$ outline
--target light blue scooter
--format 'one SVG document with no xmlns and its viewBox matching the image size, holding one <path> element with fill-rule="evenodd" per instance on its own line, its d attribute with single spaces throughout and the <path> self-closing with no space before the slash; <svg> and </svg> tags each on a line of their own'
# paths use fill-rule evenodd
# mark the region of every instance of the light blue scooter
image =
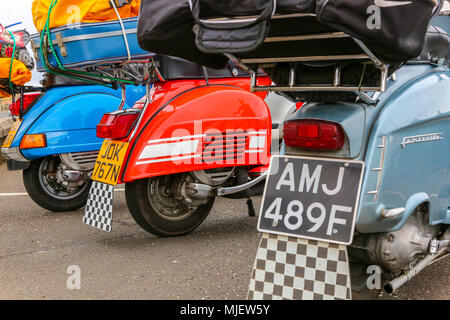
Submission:
<svg viewBox="0 0 450 320">
<path fill-rule="evenodd" d="M 428 31 L 425 47 L 420 57 L 408 62 L 386 78 L 385 89 L 370 95 L 361 95 L 358 102 L 308 103 L 286 121 L 284 128 L 284 145 L 278 173 L 272 170 L 273 176 L 268 179 L 259 229 L 295 236 L 299 235 L 332 242 L 350 243 L 349 250 L 353 290 L 361 290 L 366 288 L 368 266 L 375 265 L 380 267 L 385 283 L 384 289 L 389 293 L 393 292 L 429 265 L 449 254 L 450 242 L 450 44 L 449 36 L 450 30 L 449 4 L 446 10 L 442 11 Z M 353 226 L 345 207 L 335 205 L 346 202 L 356 204 L 357 211 Z M 353 166 L 357 174 L 346 173 L 336 181 L 338 173 L 333 163 L 348 167 L 341 172 L 351 172 Z M 346 194 L 338 194 L 338 188 L 347 184 Z M 349 238 L 339 240 L 337 235 L 348 232 Z M 342 212 L 331 209 L 332 217 L 328 215 L 330 207 L 337 208 Z M 289 212 L 285 217 L 279 213 Z M 310 197 L 315 204 L 308 203 Z"/>
<path fill-rule="evenodd" d="M 37 204 L 46 209 L 56 212 L 72 211 L 84 207 L 88 195 L 90 184 L 90 178 L 89 174 L 93 169 L 103 140 L 96 137 L 96 127 L 104 113 L 115 111 L 122 102 L 122 91 L 98 85 L 89 85 L 59 76 L 46 77 L 42 94 L 28 106 L 24 114 L 22 122 L 9 148 L 2 148 L 2 154 L 7 157 L 9 170 L 23 170 L 23 179 L 25 187 L 30 196 Z M 145 93 L 145 88 L 141 86 L 127 86 L 124 98 L 124 108 L 132 107 Z M 45 135 L 45 147 L 26 149 L 20 146 L 25 136 Z"/>
</svg>

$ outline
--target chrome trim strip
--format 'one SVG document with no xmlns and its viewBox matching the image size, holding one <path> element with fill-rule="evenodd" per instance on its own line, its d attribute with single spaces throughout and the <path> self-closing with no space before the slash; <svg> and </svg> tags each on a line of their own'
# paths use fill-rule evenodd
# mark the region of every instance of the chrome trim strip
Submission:
<svg viewBox="0 0 450 320">
<path fill-rule="evenodd" d="M 350 36 L 342 32 L 336 32 L 334 33 L 328 33 L 313 35 L 292 36 L 276 37 L 270 37 L 266 38 L 265 42 L 268 43 L 276 42 L 295 41 L 313 40 L 328 39 L 347 38 L 351 37 Z"/>
<path fill-rule="evenodd" d="M 7 159 L 13 160 L 21 162 L 30 162 L 29 160 L 24 157 L 23 156 L 21 153 L 19 148 L 17 147 L 13 147 L 15 148 L 1 148 L 1 154 Z"/>
<path fill-rule="evenodd" d="M 352 87 L 340 86 L 325 85 L 321 86 L 295 86 L 291 87 L 271 86 L 253 86 L 252 89 L 253 92 L 265 91 L 276 92 L 297 92 L 318 91 L 342 92 L 352 92 L 360 90 L 363 91 L 377 91 L 381 89 L 378 87 Z"/>
<path fill-rule="evenodd" d="M 404 207 L 399 207 L 401 208 L 389 209 L 383 209 L 381 212 L 381 217 L 383 218 L 392 219 L 397 217 L 403 214 L 406 210 Z"/>
<path fill-rule="evenodd" d="M 370 60 L 369 56 L 365 54 L 356 54 L 352 55 L 345 55 L 323 56 L 316 56 L 294 57 L 270 58 L 253 58 L 243 59 L 239 61 L 242 63 L 254 63 L 258 64 L 263 63 L 289 62 L 301 62 L 322 61 L 345 60 Z"/>
<path fill-rule="evenodd" d="M 383 176 L 384 163 L 385 161 L 387 140 L 386 136 L 382 136 L 382 144 L 377 146 L 378 149 L 381 149 L 380 162 L 380 166 L 371 170 L 379 173 L 378 174 L 376 190 L 367 192 L 367 195 L 371 195 L 375 196 L 373 202 L 377 202 L 381 185 L 382 176 Z"/>
</svg>

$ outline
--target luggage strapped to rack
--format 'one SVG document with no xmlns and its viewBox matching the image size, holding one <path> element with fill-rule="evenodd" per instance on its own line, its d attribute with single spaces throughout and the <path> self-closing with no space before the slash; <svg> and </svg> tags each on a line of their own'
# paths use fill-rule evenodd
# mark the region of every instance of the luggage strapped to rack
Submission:
<svg viewBox="0 0 450 320">
<path fill-rule="evenodd" d="M 259 35 L 252 46 L 243 52 L 241 47 L 235 50 L 226 50 L 237 53 L 224 53 L 227 57 L 251 74 L 251 90 L 255 92 L 262 91 L 282 92 L 286 95 L 302 92 L 342 92 L 357 96 L 367 103 L 375 102 L 374 96 L 369 96 L 368 92 L 380 92 L 385 91 L 390 68 L 370 50 L 362 41 L 336 30 L 329 30 L 328 32 L 312 34 L 281 36 L 272 36 L 269 31 L 264 31 L 263 40 L 264 44 L 275 45 L 279 43 L 308 42 L 334 40 L 347 38 L 354 42 L 361 52 L 347 54 L 309 55 L 299 55 L 260 57 L 258 53 L 264 51 L 266 47 L 257 44 Z M 239 25 L 243 27 L 257 26 L 268 17 L 272 23 L 272 28 L 275 23 L 280 24 L 283 19 L 308 19 L 315 22 L 316 15 L 312 13 L 282 14 L 275 14 L 277 0 L 272 0 L 269 5 L 259 17 L 237 17 L 206 20 L 200 19 L 198 0 L 190 0 L 194 19 L 197 24 L 195 28 L 197 46 L 204 52 L 217 53 L 217 49 L 208 48 L 201 38 L 210 36 L 201 33 L 201 27 L 207 27 L 208 31 L 230 29 Z M 332 82 L 328 84 L 296 84 L 298 63 L 315 64 L 328 62 L 334 64 Z M 343 64 L 349 63 L 362 62 L 360 79 L 352 84 L 344 84 L 342 78 Z M 287 81 L 276 81 L 271 72 L 271 67 L 275 68 L 279 64 L 289 65 Z M 364 83 L 364 74 L 367 64 L 371 64 L 378 72 L 376 85 L 371 85 Z M 264 68 L 276 83 L 270 86 L 258 86 L 258 75 L 256 71 L 260 68 Z M 308 100 L 298 98 L 301 94 L 296 94 L 297 100 Z M 311 95 L 307 96 L 311 100 Z M 251 55 L 256 52 L 255 56 Z M 220 25 L 220 29 L 216 28 Z"/>
<path fill-rule="evenodd" d="M 256 91 L 276 91 L 296 101 L 320 101 L 325 98 L 336 101 L 353 101 L 358 97 L 369 103 L 376 101 L 376 92 L 385 91 L 388 76 L 405 62 L 419 55 L 423 47 L 427 28 L 439 5 L 438 0 L 417 0 L 406 5 L 379 8 L 371 0 L 230 0 L 225 2 L 217 0 L 142 0 L 138 31 L 138 38 L 140 46 L 156 53 L 173 55 L 213 67 L 220 67 L 223 63 L 218 54 L 223 54 L 253 74 L 252 89 Z M 382 27 L 371 29 L 367 25 L 369 7 L 382 11 Z M 274 82 L 272 87 L 260 87 L 256 86 L 258 68 L 264 68 Z M 184 31 L 183 48 L 176 45 Z M 410 15 L 412 19 L 404 19 L 405 15 Z"/>
<path fill-rule="evenodd" d="M 110 0 L 112 8 L 114 8 L 117 16 L 126 50 L 126 58 L 119 61 L 117 58 L 110 61 L 97 61 L 91 63 L 87 61 L 80 67 L 76 69 L 66 67 L 58 56 L 58 52 L 51 37 L 52 31 L 49 27 L 52 9 L 57 5 L 58 0 L 52 0 L 48 13 L 47 22 L 40 35 L 39 40 L 39 44 L 40 52 L 38 52 L 36 44 L 32 41 L 32 46 L 38 59 L 42 59 L 46 71 L 53 74 L 65 76 L 74 79 L 81 80 L 88 83 L 116 87 L 119 85 L 138 85 L 143 84 L 146 80 L 141 72 L 132 72 L 138 69 L 134 67 L 137 64 L 144 64 L 152 62 L 151 53 L 146 57 L 142 58 L 142 54 L 138 55 L 134 57 L 129 45 L 127 34 L 127 30 L 125 29 L 123 19 L 121 18 L 114 1 Z M 60 34 L 56 34 L 56 41 L 60 55 L 64 57 L 68 55 L 64 47 L 63 40 Z M 54 60 L 53 66 L 50 61 L 50 57 Z"/>
</svg>

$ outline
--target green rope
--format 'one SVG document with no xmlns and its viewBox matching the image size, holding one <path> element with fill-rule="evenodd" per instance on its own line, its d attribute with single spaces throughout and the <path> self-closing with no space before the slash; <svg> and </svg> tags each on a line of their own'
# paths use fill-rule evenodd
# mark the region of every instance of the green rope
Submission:
<svg viewBox="0 0 450 320">
<path fill-rule="evenodd" d="M 12 72 L 14 59 L 16 51 L 16 41 L 13 33 L 8 30 L 8 31 L 11 36 L 13 40 L 13 51 L 11 59 L 9 74 L 9 84 L 11 91 L 12 95 L 14 95 L 14 86 L 11 79 L 12 79 Z"/>
<path fill-rule="evenodd" d="M 68 77 L 75 79 L 80 79 L 84 81 L 96 84 L 109 85 L 102 83 L 98 83 L 93 80 L 89 80 L 83 77 L 97 78 L 100 79 L 106 79 L 115 82 L 119 82 L 125 84 L 135 84 L 135 82 L 112 77 L 101 75 L 70 69 L 65 68 L 61 63 L 54 48 L 53 43 L 51 36 L 50 25 L 51 13 L 59 0 L 52 0 L 49 9 L 46 23 L 42 32 L 41 33 L 40 43 L 41 49 L 41 55 L 43 59 L 46 70 L 51 73 L 56 74 L 62 74 Z M 50 49 L 60 70 L 58 71 L 50 70 L 48 60 L 44 55 L 44 49 L 48 47 L 44 43 L 50 45 Z M 48 40 L 44 41 L 45 35 L 47 35 L 47 39 Z"/>
<path fill-rule="evenodd" d="M 41 52 L 40 52 L 42 60 L 43 60 L 45 69 L 46 69 L 48 73 L 54 74 L 59 75 L 57 74 L 62 74 L 67 77 L 73 79 L 80 80 L 80 78 L 80 77 L 73 76 L 64 72 L 58 72 L 54 71 L 49 68 L 50 63 L 49 63 L 46 55 L 44 55 L 44 51 L 47 51 L 47 47 L 44 43 L 45 33 L 47 30 L 47 34 L 49 38 L 49 31 L 48 33 L 49 28 L 51 12 L 56 4 L 58 2 L 56 1 L 52 1 L 49 8 L 47 20 L 42 32 L 41 31 L 40 44 Z M 100 83 L 83 78 L 81 80 L 82 80 L 88 83 L 94 84 L 98 84 L 105 85 L 102 83 Z"/>
</svg>

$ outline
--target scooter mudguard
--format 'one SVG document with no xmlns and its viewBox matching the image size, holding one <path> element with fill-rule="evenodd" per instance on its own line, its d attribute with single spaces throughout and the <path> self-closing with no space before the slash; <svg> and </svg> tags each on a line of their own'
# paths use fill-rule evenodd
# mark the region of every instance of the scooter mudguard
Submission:
<svg viewBox="0 0 450 320">
<path fill-rule="evenodd" d="M 139 129 L 135 140 L 131 142 L 122 175 L 122 182 L 129 182 L 150 177 L 209 169 L 238 166 L 261 165 L 268 164 L 270 159 L 271 119 L 269 110 L 262 96 L 251 93 L 243 87 L 248 86 L 248 79 L 231 79 L 225 84 L 212 80 L 206 86 L 205 81 L 176 81 L 156 85 L 151 95 L 152 102 Z"/>
<path fill-rule="evenodd" d="M 450 224 L 450 103 L 450 72 L 444 68 L 440 69 L 427 64 L 411 64 L 403 67 L 396 72 L 396 80 L 390 80 L 386 91 L 379 96 L 379 102 L 372 106 L 361 104 L 308 104 L 289 119 L 314 119 L 340 123 L 346 134 L 347 140 L 342 151 L 323 152 L 298 150 L 285 146 L 284 153 L 313 157 L 333 157 L 365 161 L 365 169 L 356 226 L 357 232 L 364 233 L 391 232 L 401 229 L 420 204 L 428 203 L 430 210 L 430 224 Z M 395 218 L 383 218 L 383 212 L 393 209 L 405 210 Z"/>
<path fill-rule="evenodd" d="M 68 86 L 51 88 L 43 94 L 35 104 L 31 106 L 25 115 L 21 126 L 15 138 L 11 147 L 18 147 L 24 135 L 46 133 L 47 147 L 35 149 L 21 150 L 23 156 L 29 160 L 33 160 L 48 156 L 57 154 L 95 151 L 100 149 L 103 140 L 96 137 L 96 127 L 104 113 L 116 110 L 121 101 L 121 90 L 114 90 L 106 87 L 89 85 L 90 86 Z M 127 98 L 125 108 L 132 106 L 135 102 L 145 94 L 145 88 L 128 86 L 127 91 Z"/>
</svg>

